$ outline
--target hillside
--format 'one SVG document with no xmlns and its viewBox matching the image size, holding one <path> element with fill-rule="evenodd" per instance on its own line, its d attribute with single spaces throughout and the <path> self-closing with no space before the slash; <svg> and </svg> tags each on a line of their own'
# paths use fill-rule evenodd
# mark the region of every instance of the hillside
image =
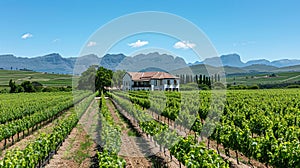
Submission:
<svg viewBox="0 0 300 168">
<path fill-rule="evenodd" d="M 279 72 L 274 74 L 277 76 L 273 77 L 270 77 L 271 73 L 250 74 L 234 75 L 229 76 L 226 78 L 226 82 L 230 84 L 234 84 L 238 85 L 239 84 L 250 85 L 259 84 L 257 85 L 264 84 L 279 84 L 290 83 L 288 84 L 299 83 L 300 81 L 300 72 Z"/>
<path fill-rule="evenodd" d="M 247 67 L 242 67 L 242 69 L 250 72 L 269 72 L 274 71 L 280 68 L 274 66 L 261 64 L 252 64 L 254 65 L 245 66 Z"/>
<path fill-rule="evenodd" d="M 276 72 L 300 72 L 300 65 L 297 65 L 293 66 L 283 67 L 273 71 Z"/>
<path fill-rule="evenodd" d="M 26 71 L 18 71 L 12 70 L 14 71 L 8 70 L 0 70 L 0 77 L 1 75 L 0 82 L 0 87 L 8 87 L 8 84 L 10 79 L 14 80 L 18 84 L 22 83 L 24 81 L 32 81 L 30 82 L 36 81 L 41 83 L 45 86 L 71 86 L 72 84 L 72 76 L 70 75 L 47 74 L 45 73 L 36 72 Z"/>
</svg>

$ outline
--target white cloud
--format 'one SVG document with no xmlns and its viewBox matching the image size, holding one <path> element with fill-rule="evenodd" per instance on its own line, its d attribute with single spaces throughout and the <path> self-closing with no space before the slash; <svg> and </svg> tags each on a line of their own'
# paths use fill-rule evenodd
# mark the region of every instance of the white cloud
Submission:
<svg viewBox="0 0 300 168">
<path fill-rule="evenodd" d="M 26 33 L 22 35 L 21 38 L 23 39 L 27 39 L 33 37 L 33 35 L 29 33 Z"/>
<path fill-rule="evenodd" d="M 197 45 L 193 43 L 191 43 L 188 41 L 180 41 L 176 42 L 173 46 L 174 48 L 179 49 L 186 49 L 193 48 Z"/>
<path fill-rule="evenodd" d="M 90 41 L 87 45 L 87 47 L 92 47 L 97 45 L 97 43 L 93 41 Z"/>
<path fill-rule="evenodd" d="M 144 41 L 138 40 L 136 42 L 128 44 L 130 47 L 135 48 L 144 46 L 150 43 L 148 41 Z"/>
<path fill-rule="evenodd" d="M 57 38 L 57 39 L 52 40 L 52 43 L 56 43 L 60 41 L 61 40 Z"/>
</svg>

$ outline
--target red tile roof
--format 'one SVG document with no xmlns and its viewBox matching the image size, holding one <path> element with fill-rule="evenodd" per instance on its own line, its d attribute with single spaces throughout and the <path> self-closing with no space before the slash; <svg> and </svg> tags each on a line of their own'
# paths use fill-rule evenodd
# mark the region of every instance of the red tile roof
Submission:
<svg viewBox="0 0 300 168">
<path fill-rule="evenodd" d="M 164 72 L 128 72 L 128 73 L 131 77 L 133 81 L 150 81 L 152 79 L 177 79 L 180 77 L 177 77 L 171 74 Z"/>
</svg>

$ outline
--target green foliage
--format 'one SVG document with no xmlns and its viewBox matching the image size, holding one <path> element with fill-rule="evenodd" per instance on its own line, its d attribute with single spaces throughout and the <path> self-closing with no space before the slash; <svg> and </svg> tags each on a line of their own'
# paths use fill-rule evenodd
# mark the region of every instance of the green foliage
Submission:
<svg viewBox="0 0 300 168">
<path fill-rule="evenodd" d="M 209 90 L 210 89 L 208 85 L 206 84 L 199 84 L 199 87 L 198 85 L 199 89 L 204 90 Z"/>
<path fill-rule="evenodd" d="M 99 163 L 99 167 L 102 168 L 125 168 L 126 164 L 126 161 L 123 159 L 119 157 L 118 156 L 118 155 L 114 153 L 110 153 L 109 151 L 105 150 L 101 152 L 97 152 Z"/>
<path fill-rule="evenodd" d="M 16 81 L 16 85 L 17 83 L 18 85 L 25 81 L 31 81 L 32 83 L 37 82 L 38 82 L 44 85 L 45 86 L 53 86 L 57 87 L 64 86 L 71 86 L 72 84 L 72 78 L 77 80 L 77 76 L 68 75 L 54 74 L 41 73 L 41 72 L 20 71 L 14 70 L 15 71 L 5 70 L 1 70 L 0 68 L 0 77 L 1 75 L 0 81 L 0 85 L 6 87 L 10 87 L 8 86 L 8 82 L 11 78 L 13 80 L 11 81 Z"/>
<path fill-rule="evenodd" d="M 40 163 L 52 152 L 56 151 L 60 144 L 67 136 L 76 125 L 78 121 L 78 114 L 75 113 L 75 111 L 72 111 L 71 115 L 66 115 L 63 119 L 56 123 L 50 134 L 46 134 L 42 133 L 36 140 L 28 144 L 23 150 L 19 149 L 15 149 L 7 152 L 3 159 L 0 162 L 0 168 L 21 167 L 37 167 L 39 163 Z M 79 110 L 81 115 L 85 111 L 88 105 L 92 99 L 88 99 L 89 101 L 83 101 L 79 103 Z M 23 126 L 25 126 L 29 123 L 35 122 L 35 120 L 39 120 L 40 115 L 44 115 L 39 113 L 39 115 L 24 123 Z M 17 129 L 15 125 L 15 127 L 9 127 L 5 129 L 6 131 L 1 130 L 1 133 L 6 132 L 11 132 L 6 130 L 9 128 L 11 129 L 13 128 Z M 50 110 L 58 110 L 56 106 L 56 108 Z M 57 107 L 62 107 L 63 104 L 59 104 L 61 105 Z M 49 118 L 53 116 L 48 114 Z M 93 95 L 89 96 L 93 98 Z M 38 112 L 32 115 L 38 114 Z"/>
<path fill-rule="evenodd" d="M 102 94 L 100 104 L 100 117 L 102 125 L 101 128 L 101 139 L 103 150 L 97 153 L 100 167 L 107 167 L 116 168 L 114 167 L 120 168 L 125 167 L 126 163 L 124 159 L 121 158 L 117 155 L 120 150 L 121 142 L 121 128 L 115 124 L 110 112 L 106 104 L 106 100 L 105 99 L 104 94 Z"/>
<path fill-rule="evenodd" d="M 70 87 L 53 87 L 47 86 L 49 87 L 45 87 L 41 89 L 41 92 L 68 92 L 72 91 L 72 88 Z"/>
<path fill-rule="evenodd" d="M 13 80 L 12 82 L 12 79 L 9 81 L 10 93 L 17 93 L 18 91 L 17 90 L 17 86 Z"/>
<path fill-rule="evenodd" d="M 95 89 L 101 93 L 102 92 L 106 92 L 105 87 L 111 87 L 111 84 L 113 75 L 113 71 L 110 70 L 103 67 L 99 67 L 96 74 L 95 83 Z"/>
<path fill-rule="evenodd" d="M 113 71 L 110 70 L 103 67 L 99 67 L 98 70 L 96 65 L 92 65 L 94 66 L 90 66 L 86 71 L 82 73 L 79 79 L 77 88 L 80 90 L 90 90 L 94 92 L 97 91 L 99 91 L 99 93 L 106 92 L 105 87 L 111 87 L 113 75 Z M 115 79 L 114 79 L 117 85 L 120 81 L 119 77 L 122 72 L 123 71 L 118 71 L 116 74 Z"/>
<path fill-rule="evenodd" d="M 300 143 L 299 139 L 300 135 L 300 113 L 299 109 L 300 105 L 300 89 L 275 89 L 273 90 L 228 90 L 226 96 L 216 96 L 214 100 L 211 97 L 210 91 L 201 91 L 198 93 L 190 91 L 178 92 L 150 92 L 146 94 L 143 92 L 133 92 L 128 95 L 122 92 L 113 92 L 114 97 L 123 107 L 130 111 L 135 118 L 144 115 L 142 110 L 134 110 L 131 104 L 124 104 L 125 100 L 121 101 L 118 97 L 130 100 L 132 96 L 139 101 L 133 101 L 143 107 L 143 102 L 150 100 L 150 110 L 176 121 L 174 122 L 184 127 L 192 125 L 186 123 L 196 121 L 191 127 L 194 132 L 201 133 L 207 131 L 205 125 L 210 124 L 217 126 L 213 133 L 209 138 L 224 146 L 226 155 L 229 155 L 229 149 L 241 152 L 245 156 L 249 158 L 254 158 L 262 163 L 276 167 L 298 167 L 300 164 Z M 163 131 L 158 134 L 153 133 L 153 129 L 155 122 L 143 123 L 144 131 L 150 133 L 156 137 L 160 144 L 164 144 L 165 141 L 163 137 L 167 138 L 170 133 Z M 189 165 L 191 168 L 194 163 L 195 158 L 191 159 L 182 159 L 181 157 L 188 158 L 187 152 L 184 152 L 180 149 L 173 152 L 181 159 L 182 163 Z M 206 119 L 210 111 L 215 115 L 219 114 L 221 118 L 219 123 L 211 123 Z M 198 108 L 198 116 L 194 116 L 190 114 Z M 189 145 L 183 148 L 190 150 Z M 176 109 L 181 109 L 178 114 Z M 175 105 L 180 102 L 180 106 Z M 160 128 L 159 124 L 155 127 Z M 217 110 L 223 107 L 223 110 Z M 160 135 L 164 136 L 158 137 Z"/>
<path fill-rule="evenodd" d="M 120 89 L 123 81 L 123 76 L 125 75 L 126 71 L 124 70 L 118 70 L 113 73 L 112 82 L 112 86 L 113 86 Z"/>
<path fill-rule="evenodd" d="M 49 86 L 44 88 L 42 84 L 38 82 L 34 82 L 26 81 L 22 82 L 21 85 L 16 85 L 14 81 L 10 80 L 9 83 L 10 89 L 10 93 L 14 93 L 29 92 L 27 93 L 34 92 L 50 92 L 67 91 L 72 91 L 72 87 L 68 86 L 69 87 L 53 87 Z"/>
<path fill-rule="evenodd" d="M 236 85 L 228 87 L 229 90 L 243 90 L 249 88 L 245 85 Z"/>
<path fill-rule="evenodd" d="M 22 87 L 24 90 L 24 92 L 35 92 L 36 91 L 34 87 L 33 86 L 30 81 L 26 81 L 22 82 L 20 86 L 22 86 Z"/>
<path fill-rule="evenodd" d="M 147 113 L 138 106 L 134 105 L 133 106 L 129 100 L 128 101 L 129 97 L 134 96 L 140 99 L 147 99 L 148 95 L 143 92 L 131 92 L 131 96 L 127 96 L 122 92 L 115 92 L 111 95 L 115 101 L 132 116 L 137 120 L 143 132 L 153 137 L 156 142 L 163 147 L 169 148 L 172 155 L 173 155 L 181 162 L 187 167 L 217 167 L 228 168 L 229 164 L 222 159 L 215 151 L 211 150 L 207 150 L 205 146 L 202 144 L 195 143 L 194 139 L 190 137 L 186 139 L 177 135 L 176 131 L 172 131 L 168 129 L 168 125 L 162 124 L 160 122 L 153 120 L 152 116 Z M 170 101 L 167 106 L 171 109 L 178 109 L 179 107 L 176 102 L 180 100 L 181 96 L 179 92 L 164 92 Z M 163 95 L 158 95 L 156 98 L 158 97 Z M 140 100 L 135 102 L 141 102 Z M 171 112 L 169 118 L 172 114 Z"/>
<path fill-rule="evenodd" d="M 223 83 L 219 82 L 216 82 L 212 84 L 212 88 L 217 90 L 218 89 L 226 89 L 226 88 Z"/>
<path fill-rule="evenodd" d="M 253 86 L 249 86 L 248 89 L 259 89 L 259 86 L 257 85 L 251 85 Z"/>
<path fill-rule="evenodd" d="M 0 96 L 2 98 L 3 98 L 0 104 L 0 141 L 7 139 L 16 134 L 29 129 L 44 121 L 45 121 L 56 115 L 60 112 L 72 106 L 74 102 L 71 93 L 32 93 L 30 94 L 20 93 L 17 94 L 13 94 Z M 78 101 L 91 93 L 82 93 L 81 92 L 76 101 Z M 7 96 L 4 98 L 2 97 Z"/>
<path fill-rule="evenodd" d="M 181 162 L 187 167 L 190 168 L 198 167 L 205 168 L 217 167 L 224 168 L 229 168 L 229 164 L 222 159 L 214 150 L 207 150 L 205 145 L 203 144 L 196 144 L 193 137 L 189 136 L 185 138 L 181 138 L 170 150 L 171 154 L 172 154 Z"/>
<path fill-rule="evenodd" d="M 37 92 L 40 92 L 42 90 L 43 86 L 40 82 L 34 81 L 31 83 L 34 88 Z"/>
<path fill-rule="evenodd" d="M 80 77 L 78 82 L 78 86 L 77 86 L 79 90 L 88 90 L 95 91 L 95 86 L 96 70 L 97 66 L 95 65 L 91 65 L 93 66 L 90 66 L 87 70 L 82 73 Z"/>
<path fill-rule="evenodd" d="M 288 85 L 287 88 L 300 88 L 300 85 Z"/>
<path fill-rule="evenodd" d="M 187 91 L 198 90 L 198 85 L 195 83 L 190 83 L 186 84 L 180 84 L 180 90 L 183 91 Z"/>
</svg>

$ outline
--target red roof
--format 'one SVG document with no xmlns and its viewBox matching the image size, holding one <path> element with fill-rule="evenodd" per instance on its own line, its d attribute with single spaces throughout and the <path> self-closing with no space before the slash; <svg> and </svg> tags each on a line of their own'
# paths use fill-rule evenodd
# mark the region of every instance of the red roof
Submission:
<svg viewBox="0 0 300 168">
<path fill-rule="evenodd" d="M 164 72 L 128 72 L 128 73 L 131 77 L 133 81 L 150 81 L 152 79 L 177 79 L 180 77 L 177 77 L 171 74 Z"/>
</svg>

